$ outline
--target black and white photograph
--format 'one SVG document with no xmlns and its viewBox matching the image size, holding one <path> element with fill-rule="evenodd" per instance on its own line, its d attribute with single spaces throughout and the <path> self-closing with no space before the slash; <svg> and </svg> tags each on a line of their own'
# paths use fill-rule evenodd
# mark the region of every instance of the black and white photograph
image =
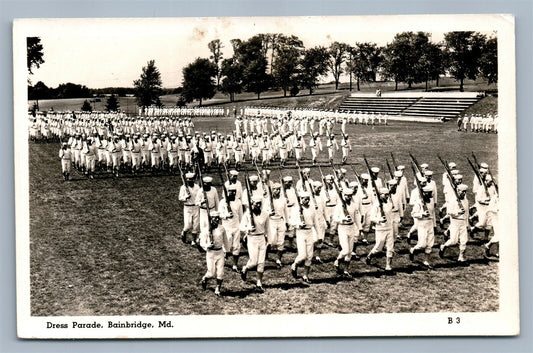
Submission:
<svg viewBox="0 0 533 353">
<path fill-rule="evenodd" d="M 22 338 L 135 338 L 519 335 L 514 17 L 507 15 L 475 15 L 193 18 L 55 19 L 16 19 L 13 26 L 18 335 Z"/>
</svg>

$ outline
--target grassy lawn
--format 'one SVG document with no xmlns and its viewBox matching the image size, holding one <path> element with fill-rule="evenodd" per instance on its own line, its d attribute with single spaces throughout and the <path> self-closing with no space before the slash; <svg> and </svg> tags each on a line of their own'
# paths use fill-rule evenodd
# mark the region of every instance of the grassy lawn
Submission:
<svg viewBox="0 0 533 353">
<path fill-rule="evenodd" d="M 354 281 L 341 280 L 334 272 L 333 261 L 337 254 L 335 249 L 326 248 L 322 256 L 326 264 L 313 265 L 310 276 L 312 283 L 308 289 L 290 276 L 289 265 L 297 255 L 291 251 L 284 256 L 282 270 L 275 269 L 273 261 L 267 261 L 264 282 L 266 292 L 260 295 L 254 291 L 254 271 L 246 284 L 227 267 L 222 298 L 215 298 L 213 282 L 207 291 L 201 291 L 200 280 L 205 271 L 205 256 L 179 240 L 182 224 L 182 208 L 177 199 L 180 180 L 177 176 L 147 176 L 111 178 L 104 174 L 91 181 L 74 171 L 71 183 L 62 181 L 57 153 L 59 144 L 30 143 L 30 225 L 31 309 L 32 315 L 115 315 L 204 314 L 359 313 L 468 311 L 498 311 L 498 263 L 484 260 L 479 240 L 469 244 L 466 251 L 469 267 L 461 267 L 456 264 L 458 248 L 448 250 L 445 259 L 440 259 L 435 248 L 431 260 L 435 265 L 435 270 L 427 271 L 418 263 L 412 264 L 408 259 L 406 242 L 397 243 L 393 265 L 397 274 L 390 276 L 383 273 L 384 258 L 376 259 L 370 267 L 362 261 L 351 263 Z M 456 161 L 468 184 L 472 186 L 473 174 L 465 159 L 473 150 L 480 161 L 487 161 L 497 176 L 497 135 L 458 133 L 454 123 L 426 124 L 391 122 L 389 126 L 374 127 L 347 125 L 353 149 L 348 162 L 355 163 L 359 173 L 364 171 L 362 155 L 366 154 L 370 162 L 386 171 L 385 160 L 393 151 L 398 162 L 408 165 L 408 153 L 412 152 L 421 163 L 427 162 L 435 172 L 439 191 L 443 169 L 437 159 L 437 154 L 450 161 Z M 195 120 L 196 129 L 201 131 L 214 130 L 228 133 L 233 127 L 232 118 Z M 360 255 L 365 255 L 373 245 L 372 235 L 369 245 L 357 248 Z M 283 173 L 296 176 L 297 171 L 289 166 Z M 318 170 L 313 167 L 311 177 L 319 178 Z M 436 235 L 436 244 L 442 243 L 443 235 Z M 248 257 L 242 256 L 240 262 L 241 267 Z M 214 174 L 215 184 L 220 185 L 218 177 Z"/>
</svg>

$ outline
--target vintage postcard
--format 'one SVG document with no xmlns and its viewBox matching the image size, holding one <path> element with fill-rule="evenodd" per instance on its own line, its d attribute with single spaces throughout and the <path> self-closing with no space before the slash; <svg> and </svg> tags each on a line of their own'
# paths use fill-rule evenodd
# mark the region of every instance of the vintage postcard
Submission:
<svg viewBox="0 0 533 353">
<path fill-rule="evenodd" d="M 508 14 L 458 15 L 215 18 L 17 19 L 13 23 L 18 337 L 25 338 L 151 338 L 519 335 L 519 318 L 514 17 Z"/>
</svg>

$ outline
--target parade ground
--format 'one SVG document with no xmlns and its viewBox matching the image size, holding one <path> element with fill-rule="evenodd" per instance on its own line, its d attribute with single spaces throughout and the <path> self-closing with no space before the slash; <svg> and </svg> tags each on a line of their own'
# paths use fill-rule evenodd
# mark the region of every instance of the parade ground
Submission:
<svg viewBox="0 0 533 353">
<path fill-rule="evenodd" d="M 205 255 L 192 246 L 180 241 L 184 208 L 178 200 L 178 189 L 182 183 L 179 176 L 165 173 L 153 176 L 147 173 L 135 177 L 125 174 L 115 179 L 109 173 L 97 174 L 92 181 L 73 169 L 71 182 L 63 182 L 58 154 L 59 144 L 29 142 L 30 198 L 31 278 L 32 316 L 87 315 L 136 315 L 344 313 L 440 312 L 447 311 L 473 312 L 498 310 L 498 262 L 484 259 L 480 232 L 469 242 L 465 255 L 469 266 L 461 266 L 456 262 L 458 251 L 456 247 L 448 250 L 444 259 L 439 259 L 437 246 L 442 243 L 443 235 L 438 233 L 431 258 L 434 268 L 430 271 L 419 263 L 410 263 L 408 256 L 409 246 L 405 240 L 396 243 L 392 275 L 384 273 L 384 257 L 376 259 L 370 266 L 363 261 L 352 261 L 350 268 L 353 280 L 337 276 L 332 264 L 339 250 L 327 247 L 322 254 L 323 264 L 313 264 L 310 275 L 311 285 L 307 286 L 291 277 L 289 264 L 295 259 L 296 251 L 284 254 L 282 268 L 278 269 L 272 260 L 267 260 L 263 282 L 266 293 L 256 293 L 252 274 L 246 283 L 227 265 L 221 298 L 213 294 L 214 285 L 204 292 L 199 283 L 205 271 Z M 409 151 L 422 163 L 429 163 L 441 194 L 443 168 L 436 156 L 456 162 L 466 184 L 471 187 L 474 175 L 466 159 L 473 151 L 479 160 L 489 163 L 492 172 L 497 178 L 497 134 L 458 132 L 454 122 L 439 124 L 421 124 L 395 121 L 386 126 L 365 126 L 349 124 L 346 128 L 354 147 L 347 160 L 361 173 L 366 172 L 362 156 L 366 155 L 370 164 L 380 166 L 382 178 L 388 175 L 385 159 L 393 152 L 397 163 L 406 165 L 408 179 L 412 185 Z M 234 127 L 232 118 L 199 118 L 194 120 L 195 130 L 231 133 Z M 281 173 L 298 177 L 293 159 Z M 362 257 L 373 247 L 373 234 L 368 245 L 359 246 L 357 252 Z M 323 153 L 319 161 L 324 172 L 332 173 Z M 413 221 L 409 215 L 400 234 L 405 235 Z M 272 165 L 271 180 L 279 178 L 279 166 Z M 220 177 L 213 171 L 214 184 L 220 193 Z M 318 168 L 311 168 L 311 178 L 320 179 Z M 308 150 L 303 165 L 310 166 L 310 155 Z M 241 267 L 247 257 L 245 253 L 241 258 Z M 249 162 L 245 167 L 253 174 Z M 472 205 L 472 195 L 469 190 L 468 196 Z M 348 178 L 353 174 L 348 166 Z"/>
</svg>

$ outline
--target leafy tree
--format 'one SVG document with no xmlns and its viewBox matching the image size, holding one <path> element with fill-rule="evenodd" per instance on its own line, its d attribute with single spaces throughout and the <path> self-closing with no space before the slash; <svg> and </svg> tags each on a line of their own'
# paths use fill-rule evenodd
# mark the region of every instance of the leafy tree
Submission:
<svg viewBox="0 0 533 353">
<path fill-rule="evenodd" d="M 257 99 L 260 99 L 260 94 L 269 88 L 271 80 L 269 75 L 266 72 L 267 64 L 267 60 L 265 56 L 264 39 L 262 36 L 257 35 L 244 42 L 232 42 L 232 46 L 235 43 L 237 49 L 234 55 L 234 60 L 242 66 L 242 79 L 244 89 L 249 92 L 253 92 L 257 94 Z"/>
<path fill-rule="evenodd" d="M 241 93 L 243 88 L 242 81 L 243 68 L 234 58 L 231 58 L 223 60 L 221 70 L 223 77 L 224 77 L 222 81 L 221 90 L 223 93 L 228 94 L 231 102 L 235 101 L 235 93 Z"/>
<path fill-rule="evenodd" d="M 185 67 L 182 71 L 183 75 L 183 79 L 182 84 L 183 90 L 182 94 L 187 102 L 191 102 L 195 99 L 199 101 L 200 107 L 203 99 L 208 99 L 213 97 L 215 93 L 215 85 L 213 79 L 216 75 L 216 68 L 215 64 L 204 58 L 197 58 L 194 62 Z"/>
<path fill-rule="evenodd" d="M 41 64 L 45 62 L 43 58 L 43 46 L 39 37 L 27 37 L 27 67 L 29 74 L 33 74 L 32 70 L 35 66 L 35 68 L 39 68 Z"/>
<path fill-rule="evenodd" d="M 92 112 L 92 107 L 88 100 L 85 100 L 81 108 L 81 111 L 88 112 Z"/>
<path fill-rule="evenodd" d="M 337 91 L 339 83 L 340 76 L 343 72 L 342 64 L 345 62 L 346 57 L 348 53 L 349 46 L 344 43 L 334 42 L 330 45 L 329 50 L 330 58 L 329 62 L 330 68 L 335 80 L 335 88 Z"/>
<path fill-rule="evenodd" d="M 360 91 L 360 82 L 375 81 L 377 71 L 382 60 L 381 49 L 374 43 L 365 42 L 367 43 L 356 43 L 355 47 L 349 49 L 350 58 L 347 63 L 347 71 L 354 75 L 357 81 L 357 90 Z"/>
<path fill-rule="evenodd" d="M 464 91 L 464 80 L 467 78 L 472 80 L 476 79 L 479 73 L 480 62 L 482 55 L 486 37 L 478 32 L 466 31 L 462 31 L 460 32 L 449 32 L 445 34 L 445 54 L 447 57 L 449 65 L 449 71 L 455 79 L 460 81 L 460 91 Z"/>
<path fill-rule="evenodd" d="M 106 110 L 110 112 L 115 112 L 119 110 L 119 103 L 115 95 L 113 93 L 111 96 L 107 98 L 106 103 Z"/>
<path fill-rule="evenodd" d="M 293 86 L 297 84 L 300 60 L 304 48 L 303 43 L 298 37 L 293 35 L 291 36 L 282 36 L 278 38 L 277 46 L 277 50 L 274 63 L 272 65 L 272 76 L 278 86 L 282 88 L 285 96 L 287 95 L 287 91 Z"/>
<path fill-rule="evenodd" d="M 89 88 L 84 85 L 75 84 L 70 82 L 65 84 L 60 84 L 55 90 L 55 98 L 61 99 L 64 98 L 88 98 L 93 96 Z"/>
<path fill-rule="evenodd" d="M 221 39 L 215 39 L 208 43 L 208 47 L 212 54 L 210 57 L 213 63 L 216 67 L 216 71 L 215 75 L 216 79 L 216 85 L 218 89 L 220 86 L 220 82 L 222 74 L 221 69 L 222 55 L 222 51 L 223 46 L 220 40 Z"/>
<path fill-rule="evenodd" d="M 134 81 L 135 95 L 138 106 L 145 107 L 155 104 L 156 105 L 161 105 L 159 98 L 161 94 L 162 90 L 161 86 L 162 84 L 160 72 L 155 65 L 155 60 L 150 60 L 145 67 L 142 68 L 142 72 L 140 78 Z"/>
<path fill-rule="evenodd" d="M 421 55 L 418 62 L 417 67 L 419 73 L 423 78 L 425 82 L 425 90 L 428 91 L 428 80 L 437 80 L 437 86 L 438 84 L 439 75 L 445 71 L 444 63 L 445 63 L 441 47 L 439 44 L 432 43 L 428 41 L 421 46 Z"/>
<path fill-rule="evenodd" d="M 488 39 L 485 43 L 483 47 L 482 55 L 479 62 L 481 75 L 488 80 L 488 84 L 495 83 L 498 81 L 498 67 L 497 44 L 497 38 L 493 37 Z"/>
<path fill-rule="evenodd" d="M 38 81 L 34 86 L 28 86 L 28 98 L 32 100 L 35 99 L 35 100 L 42 99 L 47 99 L 54 98 L 54 94 L 53 89 L 50 88 L 45 85 L 42 81 Z"/>
<path fill-rule="evenodd" d="M 324 47 L 318 46 L 316 47 L 305 50 L 301 62 L 300 82 L 302 86 L 309 90 L 310 96 L 313 92 L 313 89 L 318 86 L 319 78 L 327 74 L 329 69 L 328 65 L 329 55 L 328 49 Z"/>
<path fill-rule="evenodd" d="M 187 103 L 185 98 L 181 95 L 180 95 L 177 101 L 176 106 L 179 107 L 186 107 L 186 103 Z"/>
</svg>

